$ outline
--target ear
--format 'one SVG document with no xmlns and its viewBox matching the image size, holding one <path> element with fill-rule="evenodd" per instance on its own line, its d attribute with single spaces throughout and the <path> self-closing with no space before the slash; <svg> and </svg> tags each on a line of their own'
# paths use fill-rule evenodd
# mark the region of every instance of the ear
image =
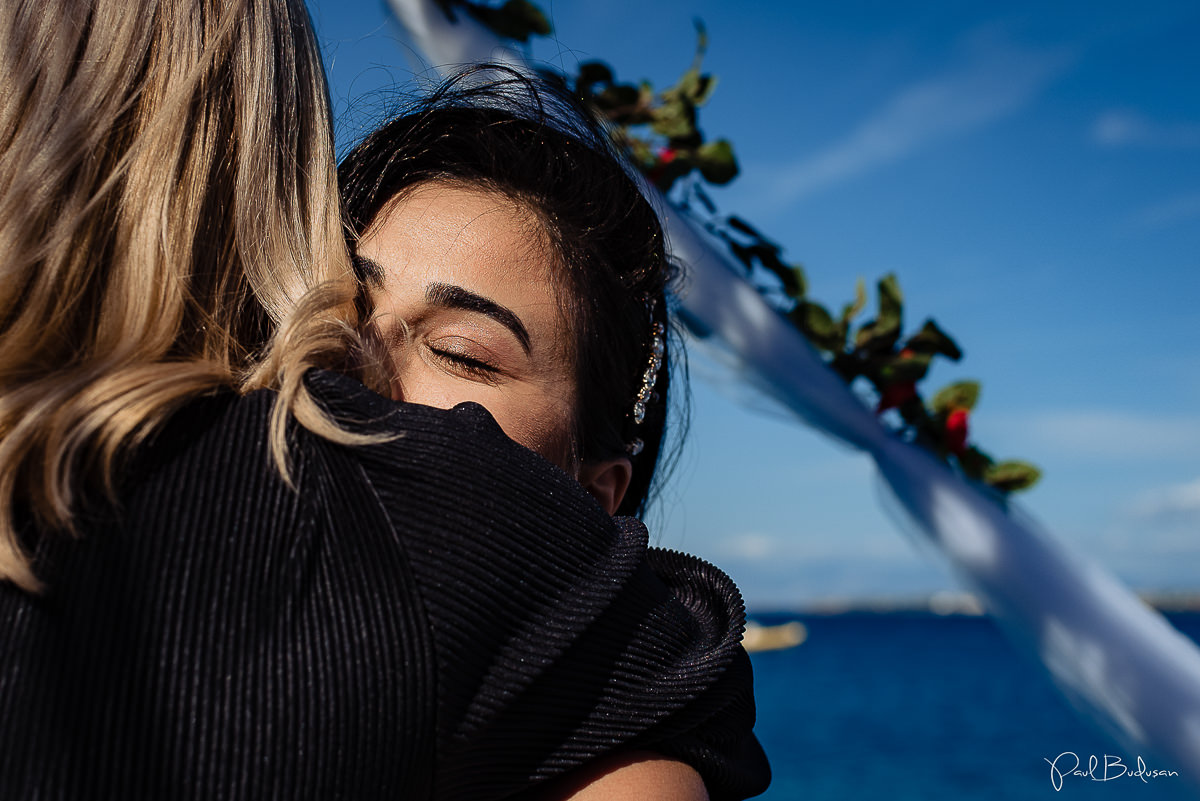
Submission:
<svg viewBox="0 0 1200 801">
<path fill-rule="evenodd" d="M 629 486 L 632 475 L 632 466 L 628 457 L 617 457 L 611 459 L 584 463 L 580 470 L 579 481 L 586 490 L 596 498 L 609 515 L 613 515 L 620 505 Z"/>
</svg>

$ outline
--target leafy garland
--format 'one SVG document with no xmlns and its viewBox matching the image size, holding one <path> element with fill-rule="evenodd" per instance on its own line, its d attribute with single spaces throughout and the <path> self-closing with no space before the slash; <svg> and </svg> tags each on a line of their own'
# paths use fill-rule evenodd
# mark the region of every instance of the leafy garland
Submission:
<svg viewBox="0 0 1200 801">
<path fill-rule="evenodd" d="M 693 62 L 676 84 L 659 92 L 646 80 L 636 85 L 618 82 L 611 67 L 600 61 L 583 62 L 573 76 L 542 68 L 542 76 L 570 90 L 607 120 L 612 139 L 631 161 L 663 194 L 672 193 L 680 207 L 694 212 L 693 202 L 703 207 L 702 221 L 709 232 L 725 243 L 764 297 L 796 327 L 850 386 L 861 377 L 873 387 L 877 400 L 876 412 L 887 417 L 905 438 L 929 450 L 968 477 L 1004 494 L 1031 488 L 1042 475 L 1037 467 L 1021 460 L 998 461 L 969 441 L 969 417 L 979 398 L 980 383 L 963 380 L 940 389 L 926 402 L 917 384 L 925 378 L 935 356 L 957 361 L 963 356 L 958 344 L 930 318 L 913 334 L 903 337 L 903 298 L 897 278 L 890 273 L 877 283 L 878 309 L 874 317 L 854 326 L 869 301 L 863 280 L 858 281 L 854 300 L 844 306 L 836 319 L 826 307 L 808 298 L 806 276 L 801 265 L 782 261 L 781 248 L 739 217 L 721 217 L 700 182 L 724 186 L 739 174 L 733 147 L 724 139 L 708 142 L 698 126 L 698 110 L 712 97 L 717 78 L 700 70 L 708 35 L 697 21 L 698 44 Z M 502 37 L 524 43 L 532 36 L 549 36 L 552 28 L 545 14 L 530 0 L 508 0 L 499 7 L 475 0 L 435 0 L 452 22 L 459 8 Z"/>
</svg>

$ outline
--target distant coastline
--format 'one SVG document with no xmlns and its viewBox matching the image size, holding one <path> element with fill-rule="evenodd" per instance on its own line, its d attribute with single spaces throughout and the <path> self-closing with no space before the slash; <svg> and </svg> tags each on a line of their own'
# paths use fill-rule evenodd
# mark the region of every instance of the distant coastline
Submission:
<svg viewBox="0 0 1200 801">
<path fill-rule="evenodd" d="M 810 616 L 828 616 L 846 614 L 931 614 L 941 616 L 981 616 L 986 613 L 977 598 L 972 593 L 944 591 L 925 596 L 866 598 L 831 598 L 805 602 L 794 606 L 751 606 L 747 616 L 752 619 L 761 616 L 777 617 L 789 615 Z M 1153 608 L 1166 613 L 1200 613 L 1200 592 L 1173 592 L 1169 593 L 1140 593 L 1139 597 Z"/>
</svg>

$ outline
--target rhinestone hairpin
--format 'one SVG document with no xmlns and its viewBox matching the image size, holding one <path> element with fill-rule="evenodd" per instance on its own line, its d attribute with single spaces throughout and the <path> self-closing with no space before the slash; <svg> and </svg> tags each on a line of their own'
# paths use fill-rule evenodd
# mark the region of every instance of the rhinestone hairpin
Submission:
<svg viewBox="0 0 1200 801">
<path fill-rule="evenodd" d="M 650 357 L 648 365 L 643 375 L 643 381 L 633 408 L 633 418 L 635 423 L 640 425 L 645 419 L 647 405 L 653 397 L 653 390 L 658 378 L 658 374 L 662 366 L 665 347 L 664 341 L 665 327 L 662 323 L 656 322 L 652 328 L 652 333 Z"/>
</svg>

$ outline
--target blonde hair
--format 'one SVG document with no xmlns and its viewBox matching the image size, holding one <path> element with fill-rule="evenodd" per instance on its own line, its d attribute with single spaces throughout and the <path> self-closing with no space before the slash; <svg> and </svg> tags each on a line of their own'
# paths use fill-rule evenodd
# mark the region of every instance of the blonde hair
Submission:
<svg viewBox="0 0 1200 801">
<path fill-rule="evenodd" d="M 113 493 L 121 456 L 186 400 L 221 386 L 279 389 L 272 426 L 272 451 L 286 478 L 285 422 L 290 413 L 311 430 L 342 441 L 352 439 L 323 415 L 301 383 L 307 367 L 347 361 L 358 348 L 356 294 L 339 208 L 328 96 L 320 56 L 303 0 L 4 0 L 0 5 L 0 576 L 32 591 L 39 586 L 28 549 L 37 545 L 17 532 L 18 505 L 39 531 L 70 530 L 86 483 Z"/>
</svg>

